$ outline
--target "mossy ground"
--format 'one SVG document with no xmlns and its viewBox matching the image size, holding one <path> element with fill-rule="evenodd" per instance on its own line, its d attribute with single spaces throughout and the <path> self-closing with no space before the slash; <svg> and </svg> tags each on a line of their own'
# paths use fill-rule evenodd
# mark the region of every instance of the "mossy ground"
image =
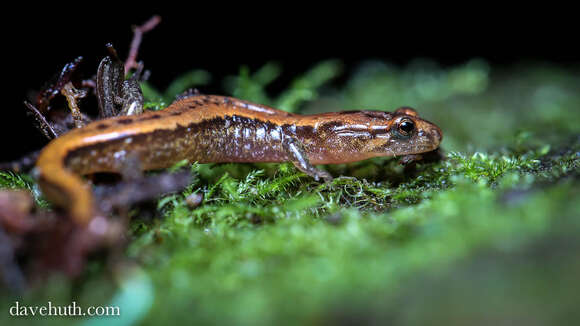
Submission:
<svg viewBox="0 0 580 326">
<path fill-rule="evenodd" d="M 580 284 L 580 181 L 580 71 L 547 65 L 532 64 L 510 67 L 489 67 L 484 61 L 474 60 L 460 66 L 442 68 L 429 61 L 417 61 L 403 68 L 379 62 L 365 62 L 339 84 L 326 82 L 341 74 L 341 64 L 335 61 L 323 62 L 304 74 L 275 97 L 268 96 L 267 87 L 282 72 L 276 64 L 268 64 L 255 73 L 242 68 L 239 75 L 224 79 L 226 94 L 303 113 L 349 109 L 392 109 L 404 105 L 416 107 L 422 116 L 438 124 L 444 132 L 443 149 L 448 158 L 440 162 L 418 164 L 415 169 L 404 169 L 392 159 L 377 159 L 346 165 L 326 166 L 333 175 L 355 176 L 321 184 L 302 174 L 288 164 L 193 164 L 194 182 L 185 192 L 159 199 L 156 218 L 143 219 L 137 209 L 128 234 L 129 246 L 121 255 L 125 267 L 112 274 L 103 260 L 92 260 L 83 279 L 72 282 L 57 275 L 19 297 L 21 304 L 69 303 L 75 299 L 79 305 L 121 305 L 121 316 L 96 319 L 9 317 L 7 311 L 16 298 L 7 293 L 2 296 L 2 323 L 104 323 L 157 325 L 161 323 L 230 324 L 368 323 L 409 324 L 488 324 L 496 322 L 555 324 L 577 319 Z M 206 83 L 210 75 L 198 70 L 182 77 L 163 94 L 144 84 L 149 108 L 161 108 L 187 85 Z M 4 173 L 0 180 L 5 186 L 26 187 L 32 181 Z M 190 210 L 183 198 L 193 192 L 204 193 L 203 205 Z"/>
</svg>

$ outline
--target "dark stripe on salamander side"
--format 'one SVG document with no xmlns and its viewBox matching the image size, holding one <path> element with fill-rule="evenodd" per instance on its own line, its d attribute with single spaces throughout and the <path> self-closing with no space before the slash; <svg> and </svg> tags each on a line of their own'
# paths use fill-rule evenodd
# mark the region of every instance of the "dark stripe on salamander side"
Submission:
<svg viewBox="0 0 580 326">
<path fill-rule="evenodd" d="M 110 172 L 118 171 L 124 156 L 137 153 L 142 161 L 144 169 L 165 167 L 183 159 L 189 158 L 193 161 L 206 162 L 219 162 L 282 161 L 286 159 L 281 143 L 283 131 L 278 125 L 268 122 L 239 116 L 218 117 L 168 129 L 159 129 L 151 132 L 132 135 L 80 147 L 70 151 L 64 159 L 65 165 L 80 173 L 89 173 L 101 171 Z M 278 132 L 280 137 L 278 143 L 272 136 L 272 132 Z M 260 132 L 265 136 L 261 138 L 256 135 L 259 128 L 263 128 Z"/>
</svg>

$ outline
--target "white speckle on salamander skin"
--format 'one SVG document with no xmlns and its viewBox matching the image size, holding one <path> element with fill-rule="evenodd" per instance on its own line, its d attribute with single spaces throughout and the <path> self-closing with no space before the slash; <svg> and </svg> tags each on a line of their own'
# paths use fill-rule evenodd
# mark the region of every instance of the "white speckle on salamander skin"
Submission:
<svg viewBox="0 0 580 326">
<path fill-rule="evenodd" d="M 126 151 L 124 150 L 120 150 L 122 151 L 118 151 L 113 154 L 113 156 L 116 160 L 124 158 L 126 154 Z"/>
<path fill-rule="evenodd" d="M 279 140 L 281 139 L 280 132 L 278 129 L 279 128 L 275 128 L 270 131 L 270 135 L 273 140 Z"/>
<path fill-rule="evenodd" d="M 259 139 L 263 139 L 265 135 L 265 128 L 261 127 L 256 129 L 256 138 Z"/>
<path fill-rule="evenodd" d="M 250 139 L 251 135 L 251 130 L 252 132 L 251 128 L 244 128 L 244 138 L 249 139 Z"/>
</svg>

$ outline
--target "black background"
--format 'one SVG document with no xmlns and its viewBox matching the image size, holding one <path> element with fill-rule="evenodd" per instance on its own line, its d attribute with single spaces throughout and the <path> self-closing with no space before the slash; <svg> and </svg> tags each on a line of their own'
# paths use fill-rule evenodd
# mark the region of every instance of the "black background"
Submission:
<svg viewBox="0 0 580 326">
<path fill-rule="evenodd" d="M 489 13 L 476 8 L 468 8 L 463 12 L 448 11 L 443 14 L 423 10 L 424 17 L 417 12 L 420 7 L 403 10 L 392 8 L 312 8 L 297 4 L 290 8 L 288 4 L 258 8 L 234 8 L 227 4 L 219 4 L 215 7 L 170 8 L 166 9 L 146 8 L 138 7 L 121 10 L 100 7 L 63 9 L 52 5 L 47 8 L 30 7 L 3 13 L 15 19 L 3 22 L 3 77 L 2 114 L 0 119 L 1 161 L 15 159 L 26 152 L 40 147 L 46 142 L 25 115 L 22 103 L 32 91 L 39 90 L 65 63 L 83 55 L 82 71 L 87 77 L 95 73 L 99 61 L 106 53 L 104 45 L 111 41 L 122 58 L 126 57 L 132 34 L 131 25 L 142 23 L 154 14 L 162 15 L 162 22 L 156 29 L 145 35 L 139 57 L 152 72 L 149 82 L 162 89 L 182 72 L 195 68 L 209 70 L 216 82 L 201 91 L 208 93 L 218 93 L 222 91 L 219 81 L 226 75 L 236 74 L 243 63 L 253 69 L 273 60 L 281 63 L 284 69 L 283 78 L 274 85 L 273 91 L 284 86 L 297 73 L 302 72 L 322 59 L 337 58 L 345 62 L 346 74 L 362 59 L 377 58 L 403 65 L 418 57 L 432 58 L 444 65 L 460 64 L 473 57 L 482 57 L 494 66 L 507 67 L 522 62 L 539 61 L 571 66 L 579 62 L 577 27 L 573 19 L 565 17 L 566 8 L 555 12 L 545 10 L 531 17 L 523 11 L 508 13 L 497 7 Z"/>
</svg>

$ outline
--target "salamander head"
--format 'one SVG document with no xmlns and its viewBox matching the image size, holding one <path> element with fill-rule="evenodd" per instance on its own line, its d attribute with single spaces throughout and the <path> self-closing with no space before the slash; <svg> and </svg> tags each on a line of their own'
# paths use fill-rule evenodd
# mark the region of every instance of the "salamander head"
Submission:
<svg viewBox="0 0 580 326">
<path fill-rule="evenodd" d="M 387 123 L 386 132 L 377 134 L 372 149 L 368 148 L 369 151 L 379 156 L 397 156 L 422 153 L 432 151 L 438 148 L 442 139 L 442 133 L 439 127 L 429 121 L 421 119 L 413 108 L 406 107 L 402 107 L 393 112 L 392 116 Z"/>
</svg>

